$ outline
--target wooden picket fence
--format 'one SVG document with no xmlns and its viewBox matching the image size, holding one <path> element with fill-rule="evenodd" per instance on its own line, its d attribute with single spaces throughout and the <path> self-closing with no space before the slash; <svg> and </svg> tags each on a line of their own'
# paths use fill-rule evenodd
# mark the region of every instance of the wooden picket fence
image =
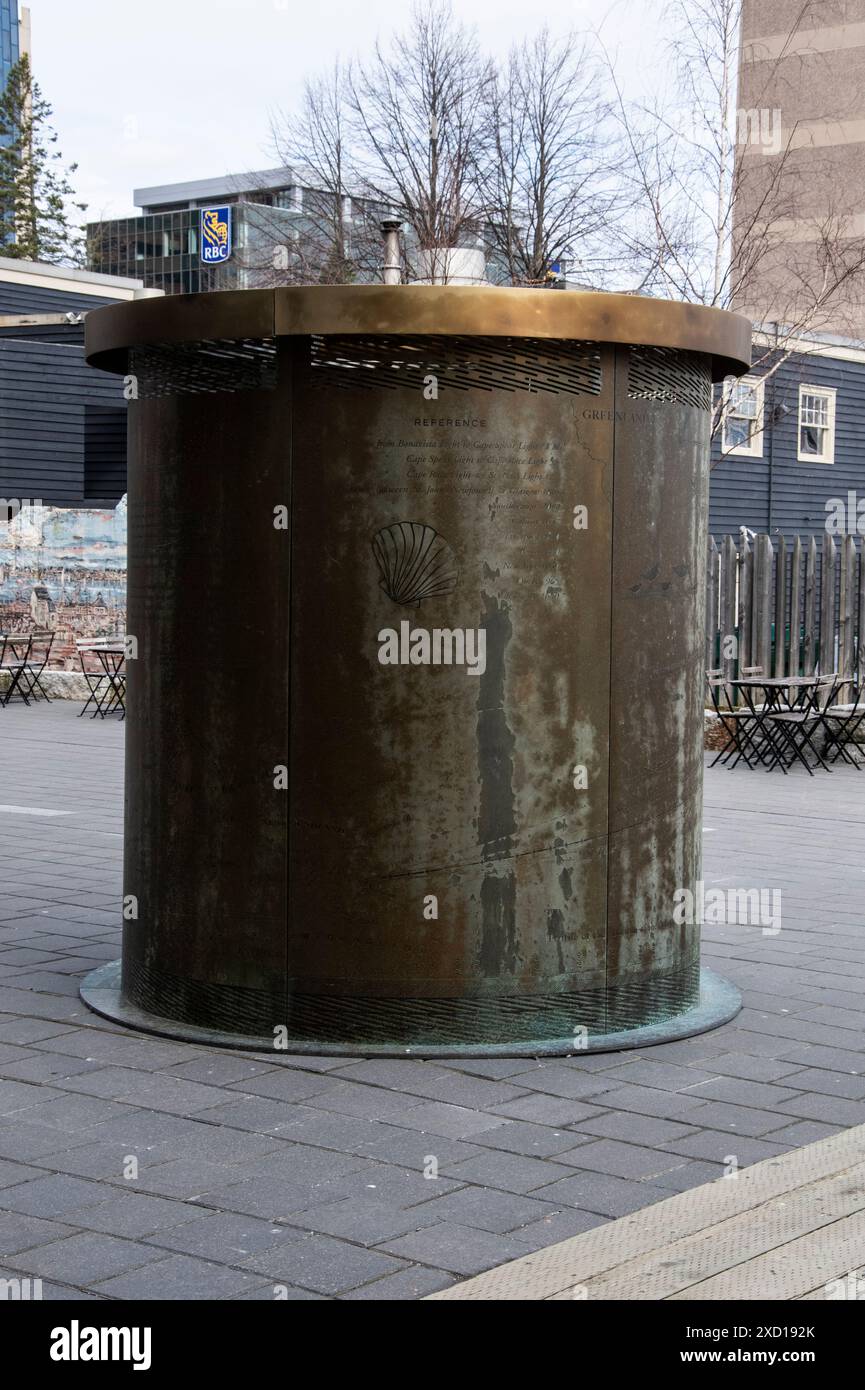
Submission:
<svg viewBox="0 0 865 1390">
<path fill-rule="evenodd" d="M 713 536 L 709 537 L 707 563 L 706 669 L 723 669 L 727 680 L 737 675 L 742 667 L 760 667 L 764 673 L 777 677 L 836 671 L 850 680 L 841 692 L 841 698 L 850 699 L 853 679 L 860 683 L 865 672 L 865 545 L 858 547 L 852 535 L 837 539 L 825 533 L 820 544 L 813 538 L 792 540 L 761 534 L 750 539 L 725 536 L 719 546 Z"/>
</svg>

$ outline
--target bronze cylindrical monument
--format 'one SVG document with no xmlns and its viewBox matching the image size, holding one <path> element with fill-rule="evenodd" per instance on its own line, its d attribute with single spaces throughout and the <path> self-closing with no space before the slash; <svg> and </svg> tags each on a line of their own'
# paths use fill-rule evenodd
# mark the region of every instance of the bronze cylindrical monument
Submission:
<svg viewBox="0 0 865 1390">
<path fill-rule="evenodd" d="M 130 409 L 128 673 L 125 921 L 122 965 L 94 972 L 82 992 L 95 1009 L 138 1026 L 179 1036 L 309 1051 L 420 1054 L 563 1051 L 634 1044 L 706 1029 L 737 1011 L 736 993 L 699 968 L 699 921 L 678 919 L 676 897 L 700 880 L 706 512 L 712 383 L 749 365 L 749 323 L 725 312 L 636 297 L 548 290 L 374 286 L 285 289 L 179 297 L 111 307 L 87 317 L 88 360 L 126 375 Z"/>
</svg>

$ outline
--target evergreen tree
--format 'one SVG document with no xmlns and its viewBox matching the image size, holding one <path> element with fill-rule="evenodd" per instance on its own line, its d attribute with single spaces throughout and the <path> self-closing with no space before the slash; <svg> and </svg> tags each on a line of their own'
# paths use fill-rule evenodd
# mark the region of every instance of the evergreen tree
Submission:
<svg viewBox="0 0 865 1390">
<path fill-rule="evenodd" d="M 53 111 L 33 78 L 26 54 L 12 67 L 0 99 L 0 254 L 7 257 L 61 264 L 83 265 L 84 255 L 83 229 L 71 221 L 76 211 L 83 213 L 87 204 L 74 201 L 74 190 L 69 180 L 78 165 L 65 166 L 57 144 L 58 136 L 49 123 Z"/>
</svg>

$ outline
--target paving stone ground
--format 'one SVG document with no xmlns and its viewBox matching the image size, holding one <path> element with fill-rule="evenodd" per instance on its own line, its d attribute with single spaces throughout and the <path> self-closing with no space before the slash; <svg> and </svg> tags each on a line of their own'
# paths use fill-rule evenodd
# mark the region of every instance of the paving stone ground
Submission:
<svg viewBox="0 0 865 1390">
<path fill-rule="evenodd" d="M 643 1050 L 551 1060 L 434 1061 L 283 1058 L 200 1047 L 126 1032 L 89 1013 L 76 994 L 82 974 L 119 954 L 123 726 L 77 718 L 79 705 L 57 701 L 49 706 L 0 708 L 0 1277 L 40 1277 L 45 1298 L 138 1299 L 412 1299 L 720 1176 L 728 1162 L 745 1165 L 865 1122 L 865 773 L 842 767 L 827 775 L 715 769 L 706 774 L 704 875 L 707 888 L 779 890 L 779 932 L 730 923 L 704 927 L 704 959 L 744 990 L 745 1008 L 733 1022 L 707 1035 Z"/>
</svg>

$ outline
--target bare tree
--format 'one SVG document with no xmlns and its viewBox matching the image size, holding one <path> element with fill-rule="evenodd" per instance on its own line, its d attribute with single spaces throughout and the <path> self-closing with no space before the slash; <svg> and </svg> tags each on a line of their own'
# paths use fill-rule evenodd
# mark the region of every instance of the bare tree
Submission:
<svg viewBox="0 0 865 1390">
<path fill-rule="evenodd" d="M 483 189 L 492 249 L 506 279 L 514 285 L 547 284 L 552 263 L 564 261 L 583 283 L 594 283 L 605 270 L 607 239 L 600 235 L 618 215 L 619 191 L 616 186 L 619 158 L 610 129 L 610 104 L 597 59 L 585 40 L 573 34 L 556 41 L 545 26 L 534 38 L 512 48 L 505 66 L 490 85 Z"/>
<path fill-rule="evenodd" d="M 349 140 L 346 129 L 345 72 L 337 61 L 329 71 L 306 81 L 296 113 L 273 112 L 269 150 L 283 170 L 291 191 L 275 202 L 270 190 L 254 191 L 254 179 L 248 174 L 238 177 L 237 191 L 248 205 L 245 219 L 246 243 L 236 248 L 235 259 L 247 282 L 262 287 L 284 284 L 348 283 L 363 276 L 369 252 L 363 212 L 352 198 Z"/>
<path fill-rule="evenodd" d="M 851 234 L 853 209 L 827 161 L 819 212 L 803 217 L 796 124 L 784 126 L 781 111 L 762 106 L 761 95 L 778 89 L 788 51 L 761 63 L 745 97 L 738 85 L 742 0 L 667 0 L 662 13 L 671 86 L 652 103 L 636 107 L 626 101 L 608 54 L 608 63 L 618 121 L 627 147 L 631 213 L 616 227 L 621 264 L 630 289 L 744 312 L 756 320 L 758 349 L 753 365 L 755 375 L 770 376 L 801 344 L 800 340 L 838 322 L 847 299 L 861 294 L 865 278 L 865 242 Z M 790 38 L 803 26 L 814 9 L 810 0 L 802 0 L 791 23 Z M 719 395 L 714 414 L 714 429 L 720 424 L 724 401 Z"/>
<path fill-rule="evenodd" d="M 481 55 L 475 34 L 455 21 L 448 0 L 416 0 L 407 32 L 394 36 L 386 46 L 377 41 L 370 61 L 356 65 L 349 76 L 349 105 L 358 157 L 359 180 L 365 197 L 394 211 L 408 226 L 405 248 L 408 277 L 445 281 L 451 278 L 455 248 L 478 244 L 483 228 L 483 202 L 480 171 L 484 125 L 484 100 L 492 80 L 492 65 Z"/>
<path fill-rule="evenodd" d="M 380 236 L 375 221 L 375 208 L 358 198 L 357 152 L 353 149 L 349 111 L 350 75 L 338 60 L 326 74 L 306 80 L 297 114 L 276 113 L 271 122 L 271 146 L 281 165 L 292 168 L 297 175 L 299 200 L 294 221 L 295 234 L 287 240 L 285 219 L 281 216 L 273 219 L 274 259 L 284 281 L 299 283 L 347 283 L 360 278 L 369 278 L 381 262 Z"/>
<path fill-rule="evenodd" d="M 307 83 L 297 115 L 278 114 L 272 124 L 272 146 L 280 161 L 304 177 L 303 212 L 296 246 L 283 251 L 284 221 L 274 213 L 274 247 L 285 279 L 301 282 L 377 278 L 382 265 L 381 218 L 394 213 L 404 223 L 403 256 L 406 278 L 445 283 L 472 269 L 465 253 L 474 251 L 492 278 L 512 284 L 546 283 L 550 263 L 565 259 L 583 280 L 597 280 L 611 242 L 605 232 L 618 205 L 617 171 L 602 75 L 586 41 L 572 36 L 554 41 L 547 28 L 512 51 L 501 74 L 480 50 L 474 33 L 455 21 L 449 0 L 416 0 L 407 30 L 376 44 L 368 61 L 340 67 Z"/>
</svg>

